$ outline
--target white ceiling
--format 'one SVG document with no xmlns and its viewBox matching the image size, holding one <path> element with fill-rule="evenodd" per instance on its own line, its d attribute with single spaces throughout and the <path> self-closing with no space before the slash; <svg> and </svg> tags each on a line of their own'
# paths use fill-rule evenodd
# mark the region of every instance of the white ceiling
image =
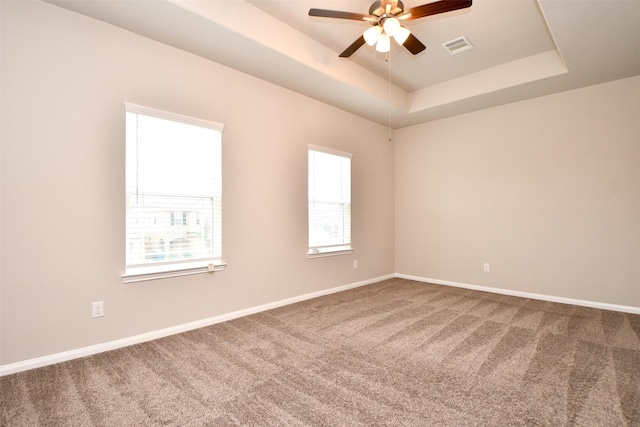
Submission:
<svg viewBox="0 0 640 427">
<path fill-rule="evenodd" d="M 470 8 L 409 21 L 403 23 L 428 48 L 415 56 L 393 42 L 389 61 L 372 47 L 365 45 L 349 58 L 337 57 L 370 26 L 365 22 L 307 16 L 309 8 L 318 8 L 366 14 L 373 0 L 131 0 L 126 1 L 84 0 L 50 0 L 55 4 L 193 53 L 325 102 L 376 122 L 396 128 L 521 100 L 640 74 L 640 0 L 475 0 Z M 441 44 L 464 35 L 473 45 L 474 49 L 451 56 Z M 423 0 L 404 0 L 405 10 L 430 2 Z"/>
</svg>

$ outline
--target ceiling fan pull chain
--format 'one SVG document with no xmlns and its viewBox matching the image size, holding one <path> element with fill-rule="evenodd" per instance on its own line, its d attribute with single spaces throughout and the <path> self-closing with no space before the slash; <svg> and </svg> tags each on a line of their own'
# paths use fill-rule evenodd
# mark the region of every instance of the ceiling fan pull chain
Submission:
<svg viewBox="0 0 640 427">
<path fill-rule="evenodd" d="M 386 61 L 388 65 L 388 142 L 392 142 L 391 119 L 391 69 L 390 54 L 389 50 L 386 54 Z"/>
</svg>

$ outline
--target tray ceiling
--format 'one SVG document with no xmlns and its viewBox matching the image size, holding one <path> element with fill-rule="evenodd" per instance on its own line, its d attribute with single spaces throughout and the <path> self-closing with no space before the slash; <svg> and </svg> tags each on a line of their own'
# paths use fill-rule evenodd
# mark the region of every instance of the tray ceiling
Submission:
<svg viewBox="0 0 640 427">
<path fill-rule="evenodd" d="M 204 57 L 322 101 L 384 125 L 398 128 L 467 112 L 640 74 L 640 0 L 475 0 L 471 8 L 410 21 L 405 24 L 428 48 L 415 56 L 393 42 L 389 58 L 365 44 L 350 59 L 338 58 L 338 54 L 359 37 L 369 23 L 307 16 L 311 7 L 367 14 L 371 2 L 358 0 L 248 0 L 187 1 L 183 0 L 126 1 L 52 0 L 52 4 L 83 14 Z M 465 36 L 475 48 L 452 56 L 441 44 Z M 419 0 L 405 0 L 405 9 L 425 4 Z"/>
</svg>

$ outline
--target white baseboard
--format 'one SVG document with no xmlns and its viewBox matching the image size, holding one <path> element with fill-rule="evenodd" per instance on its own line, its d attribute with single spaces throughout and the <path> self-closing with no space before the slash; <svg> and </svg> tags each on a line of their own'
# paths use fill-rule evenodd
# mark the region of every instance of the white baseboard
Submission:
<svg viewBox="0 0 640 427">
<path fill-rule="evenodd" d="M 640 314 L 640 307 L 635 307 L 583 300 L 482 286 L 396 273 L 306 294 L 204 319 L 129 337 L 63 352 L 0 366 L 0 376 L 9 375 L 15 373 L 75 359 L 157 339 L 234 319 L 265 311 L 303 301 L 339 292 L 393 278 L 400 278 L 422 282 L 514 296 L 546 301 L 576 305 L 621 312 Z"/>
<path fill-rule="evenodd" d="M 592 301 L 575 299 L 535 293 L 526 292 L 497 288 L 474 285 L 436 279 L 427 278 L 396 273 L 394 277 L 417 281 L 441 285 L 456 287 L 494 293 L 540 300 L 568 304 L 621 312 L 636 314 L 640 314 L 640 307 L 626 306 Z"/>
<path fill-rule="evenodd" d="M 9 375 L 15 373 L 88 356 L 124 347 L 149 341 L 219 323 L 307 300 L 378 282 L 396 277 L 394 273 L 367 280 L 353 283 L 306 294 L 245 309 L 171 327 L 125 338 L 54 354 L 0 366 L 0 376 Z"/>
</svg>

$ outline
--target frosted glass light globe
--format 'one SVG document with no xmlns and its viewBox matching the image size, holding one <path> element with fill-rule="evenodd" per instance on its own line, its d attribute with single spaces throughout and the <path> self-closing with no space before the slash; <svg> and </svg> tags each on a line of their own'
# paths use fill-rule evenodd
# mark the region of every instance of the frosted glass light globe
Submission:
<svg viewBox="0 0 640 427">
<path fill-rule="evenodd" d="M 381 27 L 377 25 L 366 30 L 363 34 L 365 41 L 369 46 L 373 46 L 378 40 L 382 32 L 382 27 Z"/>
<path fill-rule="evenodd" d="M 397 32 L 394 37 L 395 41 L 400 45 L 403 45 L 411 33 L 408 29 L 404 27 L 400 27 L 400 28 Z"/>
<path fill-rule="evenodd" d="M 390 39 L 388 35 L 386 34 L 381 34 L 377 42 L 376 49 L 376 51 L 381 52 L 389 52 L 390 48 Z"/>
<path fill-rule="evenodd" d="M 401 27 L 400 22 L 395 18 L 387 18 L 386 20 L 385 18 L 383 25 L 384 31 L 388 36 L 393 37 Z"/>
</svg>

